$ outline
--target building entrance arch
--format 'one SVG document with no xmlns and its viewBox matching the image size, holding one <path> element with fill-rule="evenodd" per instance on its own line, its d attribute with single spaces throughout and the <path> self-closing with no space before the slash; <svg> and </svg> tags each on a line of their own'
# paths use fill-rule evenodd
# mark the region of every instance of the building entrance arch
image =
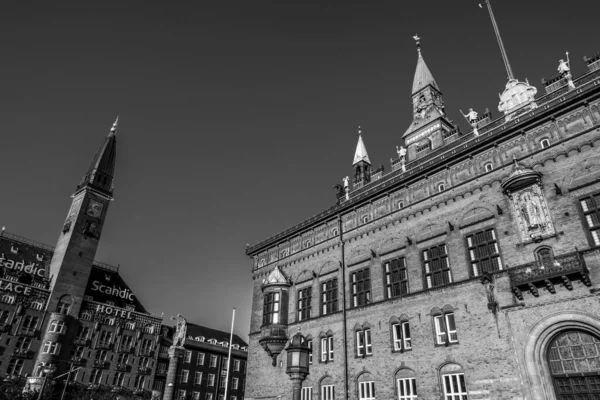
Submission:
<svg viewBox="0 0 600 400">
<path fill-rule="evenodd" d="M 557 400 L 569 400 L 573 399 L 590 400 L 600 399 L 600 339 L 595 335 L 579 330 L 569 330 L 558 334 L 551 342 L 547 352 L 547 361 L 552 378 L 555 393 Z"/>
</svg>

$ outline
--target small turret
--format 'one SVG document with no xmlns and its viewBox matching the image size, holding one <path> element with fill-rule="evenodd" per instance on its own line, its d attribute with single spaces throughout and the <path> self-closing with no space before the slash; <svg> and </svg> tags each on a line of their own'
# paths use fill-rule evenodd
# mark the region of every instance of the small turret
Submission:
<svg viewBox="0 0 600 400">
<path fill-rule="evenodd" d="M 360 187 L 370 182 L 371 178 L 371 163 L 365 146 L 362 138 L 360 125 L 358 128 L 359 137 L 354 157 L 353 163 L 354 171 L 355 169 L 354 185 L 353 185 L 355 189 Z"/>
</svg>

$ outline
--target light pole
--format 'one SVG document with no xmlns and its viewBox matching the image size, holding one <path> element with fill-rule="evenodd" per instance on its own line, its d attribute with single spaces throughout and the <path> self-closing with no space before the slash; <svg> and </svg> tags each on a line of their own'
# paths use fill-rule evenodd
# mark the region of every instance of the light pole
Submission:
<svg viewBox="0 0 600 400">
<path fill-rule="evenodd" d="M 42 367 L 41 371 L 44 375 L 41 387 L 37 397 L 37 400 L 42 400 L 43 398 L 43 394 L 47 381 L 48 375 L 49 375 L 54 372 L 56 368 L 53 366 L 46 366 Z"/>
<path fill-rule="evenodd" d="M 309 373 L 309 354 L 310 350 L 306 338 L 298 331 L 290 340 L 286 349 L 287 355 L 287 360 L 286 373 L 289 375 L 292 382 L 293 394 L 292 400 L 301 400 L 301 393 L 302 383 Z"/>
</svg>

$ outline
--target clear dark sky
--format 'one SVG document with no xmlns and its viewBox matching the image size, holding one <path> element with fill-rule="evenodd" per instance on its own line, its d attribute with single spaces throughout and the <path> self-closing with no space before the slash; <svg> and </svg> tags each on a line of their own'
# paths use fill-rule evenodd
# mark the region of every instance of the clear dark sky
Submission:
<svg viewBox="0 0 600 400">
<path fill-rule="evenodd" d="M 423 55 L 443 93 L 448 114 L 466 130 L 467 125 L 458 110 L 497 111 L 498 97 L 507 79 L 487 10 L 478 8 L 478 0 L 393 1 L 277 2 L 247 1 L 3 2 L 0 8 L 0 112 L 2 191 L 0 198 L 0 223 L 9 231 L 54 246 L 70 204 L 70 197 L 118 112 L 119 116 L 115 201 L 110 206 L 97 259 L 121 266 L 121 273 L 143 303 L 153 314 L 182 314 L 192 321 L 228 331 L 232 307 L 237 307 L 236 333 L 247 338 L 252 290 L 251 263 L 244 253 L 246 243 L 254 244 L 334 204 L 333 186 L 350 173 L 358 126 L 362 125 L 364 139 L 372 164 L 387 166 L 411 120 L 411 88 L 417 56 L 412 35 L 421 35 Z M 597 0 L 543 1 L 495 0 L 492 4 L 515 76 L 543 90 L 539 79 L 555 75 L 558 61 L 569 50 L 575 77 L 584 72 L 582 57 L 600 51 Z"/>
</svg>

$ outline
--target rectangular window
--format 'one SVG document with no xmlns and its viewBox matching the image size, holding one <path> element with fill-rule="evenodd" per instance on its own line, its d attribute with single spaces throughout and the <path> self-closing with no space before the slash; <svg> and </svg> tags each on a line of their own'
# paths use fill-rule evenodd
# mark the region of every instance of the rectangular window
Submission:
<svg viewBox="0 0 600 400">
<path fill-rule="evenodd" d="M 366 382 L 359 382 L 359 400 L 375 400 L 375 388 L 374 381 L 370 381 Z"/>
<path fill-rule="evenodd" d="M 321 388 L 321 400 L 334 400 L 335 398 L 335 394 L 334 385 L 323 385 Z"/>
<path fill-rule="evenodd" d="M 453 374 L 443 375 L 443 379 L 444 391 L 445 400 L 467 400 L 468 398 L 464 374 L 459 373 L 457 374 Z"/>
<path fill-rule="evenodd" d="M 484 273 L 492 273 L 503 269 L 498 244 L 494 228 L 480 231 L 467 236 L 466 238 L 467 244 L 467 248 L 473 276 L 479 276 Z"/>
<path fill-rule="evenodd" d="M 354 307 L 361 306 L 370 303 L 371 300 L 370 295 L 370 272 L 369 268 L 368 268 L 352 273 L 352 279 L 351 277 L 352 287 L 352 303 Z"/>
<path fill-rule="evenodd" d="M 238 389 L 239 379 L 235 377 L 233 377 L 232 380 L 232 390 L 236 390 Z"/>
<path fill-rule="evenodd" d="M 309 339 L 307 342 L 307 344 L 310 350 L 309 355 L 309 365 L 312 365 L 313 361 L 313 343 L 312 339 Z"/>
<path fill-rule="evenodd" d="M 201 385 L 202 379 L 202 372 L 198 371 L 196 371 L 194 375 L 194 385 Z"/>
<path fill-rule="evenodd" d="M 301 400 L 312 400 L 312 387 L 302 387 L 301 394 Z"/>
<path fill-rule="evenodd" d="M 450 343 L 454 343 L 458 342 L 458 340 L 455 322 L 454 315 L 453 313 L 445 313 L 447 314 L 434 316 L 434 320 L 436 335 L 436 342 L 438 345 L 445 344 L 447 339 Z"/>
<path fill-rule="evenodd" d="M 438 287 L 452 282 L 447 252 L 447 248 L 445 244 L 443 244 L 424 250 L 423 253 L 423 258 L 424 274 L 426 282 L 426 288 Z"/>
<path fill-rule="evenodd" d="M 200 392 L 192 392 L 192 400 L 200 400 Z"/>
<path fill-rule="evenodd" d="M 322 283 L 321 299 L 321 303 L 322 315 L 325 315 L 339 311 L 338 310 L 338 289 L 337 278 L 334 278 Z"/>
<path fill-rule="evenodd" d="M 226 380 L 222 377 L 219 382 L 219 387 L 222 389 L 224 389 L 226 384 Z"/>
<path fill-rule="evenodd" d="M 210 358 L 210 362 L 209 366 L 212 367 L 216 367 L 217 365 L 217 356 L 213 355 L 211 355 Z"/>
<path fill-rule="evenodd" d="M 327 336 L 329 337 L 321 338 L 321 360 L 322 362 L 333 361 L 334 357 L 333 340 L 333 336 Z"/>
<path fill-rule="evenodd" d="M 600 194 L 595 194 L 597 195 L 590 196 L 580 200 L 580 202 L 585 220 L 589 231 L 593 246 L 600 246 Z"/>
<path fill-rule="evenodd" d="M 197 359 L 197 365 L 204 365 L 205 355 L 205 353 L 199 353 Z"/>
<path fill-rule="evenodd" d="M 372 353 L 371 332 L 369 328 L 364 330 L 356 332 L 357 348 L 357 356 L 371 355 Z"/>
<path fill-rule="evenodd" d="M 208 374 L 207 386 L 212 387 L 214 387 L 215 383 L 215 374 Z"/>
<path fill-rule="evenodd" d="M 411 336 L 410 331 L 409 322 L 405 321 L 406 322 L 396 323 L 392 324 L 393 343 L 394 351 L 406 350 L 410 350 L 412 348 L 411 343 Z"/>
<path fill-rule="evenodd" d="M 392 298 L 408 294 L 408 276 L 405 262 L 405 258 L 400 258 L 398 259 L 392 260 L 385 262 L 384 267 L 385 276 L 386 294 L 386 298 Z"/>
<path fill-rule="evenodd" d="M 181 377 L 181 383 L 186 383 L 188 382 L 189 374 L 189 370 L 182 370 Z"/>
<path fill-rule="evenodd" d="M 184 363 L 191 363 L 192 352 L 186 350 L 184 356 Z"/>
<path fill-rule="evenodd" d="M 211 393 L 206 393 L 205 395 L 205 399 L 208 400 L 213 400 L 213 394 Z"/>
<path fill-rule="evenodd" d="M 234 371 L 240 371 L 240 360 L 234 360 Z"/>
<path fill-rule="evenodd" d="M 280 292 L 272 292 L 264 294 L 264 304 L 263 321 L 263 325 L 272 324 L 279 324 L 280 296 Z"/>
<path fill-rule="evenodd" d="M 298 305 L 297 309 L 298 315 L 298 320 L 301 321 L 310 318 L 311 310 L 312 290 L 311 286 L 298 291 Z"/>
<path fill-rule="evenodd" d="M 398 400 L 417 400 L 416 378 L 403 378 L 397 380 Z"/>
<path fill-rule="evenodd" d="M 186 390 L 181 390 L 181 388 L 178 392 L 178 399 L 185 399 L 186 397 Z"/>
</svg>

